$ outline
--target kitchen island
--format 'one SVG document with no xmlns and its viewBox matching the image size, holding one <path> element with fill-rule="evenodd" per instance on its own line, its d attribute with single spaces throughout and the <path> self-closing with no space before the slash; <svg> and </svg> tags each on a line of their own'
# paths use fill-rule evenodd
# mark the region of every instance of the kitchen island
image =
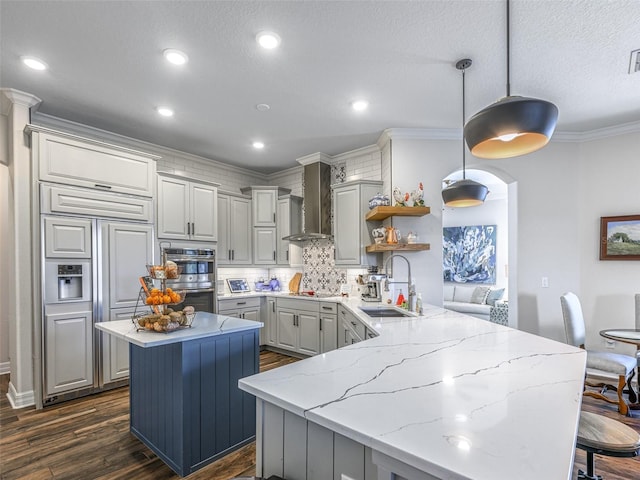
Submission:
<svg viewBox="0 0 640 480">
<path fill-rule="evenodd" d="M 185 476 L 252 441 L 255 436 L 256 416 L 255 400 L 253 396 L 238 389 L 238 379 L 259 372 L 259 331 L 263 323 L 202 312 L 198 312 L 191 327 L 167 333 L 160 333 L 144 331 L 138 332 L 131 320 L 125 320 L 97 323 L 97 329 L 129 342 L 130 364 L 130 428 L 132 433 L 153 451 L 179 475 Z"/>
<path fill-rule="evenodd" d="M 311 480 L 344 479 L 365 480 L 414 479 L 571 479 L 586 360 L 585 351 L 561 343 L 436 307 L 427 307 L 420 317 L 371 319 L 359 309 L 360 299 L 338 300 L 379 336 L 374 338 L 289 365 L 240 380 L 240 388 L 257 397 L 257 475 Z"/>
</svg>

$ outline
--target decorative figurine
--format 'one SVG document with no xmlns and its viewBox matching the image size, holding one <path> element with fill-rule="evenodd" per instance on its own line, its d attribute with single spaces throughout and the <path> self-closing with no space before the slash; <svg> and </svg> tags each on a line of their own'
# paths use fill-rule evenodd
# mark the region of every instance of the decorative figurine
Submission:
<svg viewBox="0 0 640 480">
<path fill-rule="evenodd" d="M 393 192 L 393 197 L 396 202 L 396 206 L 406 206 L 406 201 L 405 197 L 402 193 L 398 187 L 394 187 Z"/>
<path fill-rule="evenodd" d="M 417 190 L 412 191 L 411 194 L 411 198 L 413 202 L 413 206 L 424 206 L 424 193 L 423 186 L 422 182 L 420 182 Z"/>
</svg>

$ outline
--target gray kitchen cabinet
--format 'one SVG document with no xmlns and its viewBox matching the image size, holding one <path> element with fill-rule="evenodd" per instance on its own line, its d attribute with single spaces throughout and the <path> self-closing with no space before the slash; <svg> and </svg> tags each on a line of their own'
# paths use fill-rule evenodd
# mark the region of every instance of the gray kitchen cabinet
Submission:
<svg viewBox="0 0 640 480">
<path fill-rule="evenodd" d="M 93 344 L 93 317 L 91 309 L 91 303 L 78 303 L 71 307 L 66 308 L 64 312 L 56 313 L 54 309 L 50 309 L 49 313 L 45 313 L 44 320 L 45 351 L 47 368 L 45 381 L 46 395 L 52 395 L 93 385 L 93 357 L 94 353 Z"/>
<path fill-rule="evenodd" d="M 333 185 L 334 223 L 333 227 L 335 251 L 335 266 L 367 266 L 371 264 L 376 264 L 375 254 L 367 254 L 365 248 L 370 243 L 368 226 L 364 218 L 365 214 L 369 209 L 368 202 L 376 193 L 380 192 L 383 184 L 379 181 L 357 180 Z"/>
<path fill-rule="evenodd" d="M 252 223 L 254 227 L 276 227 L 276 217 L 277 201 L 279 197 L 290 194 L 291 190 L 285 188 L 274 186 L 248 186 L 240 189 L 243 194 L 252 196 Z"/>
<path fill-rule="evenodd" d="M 336 303 L 320 302 L 320 329 L 321 333 L 320 340 L 320 352 L 324 353 L 338 348 L 337 344 L 338 334 L 337 305 Z"/>
<path fill-rule="evenodd" d="M 302 198 L 292 195 L 280 196 L 277 203 L 276 220 L 276 247 L 277 265 L 298 266 L 302 265 L 302 245 L 297 242 L 291 242 L 282 238 L 292 234 L 302 232 Z"/>
<path fill-rule="evenodd" d="M 344 307 L 339 305 L 338 310 L 338 348 L 359 342 L 365 339 L 367 330 L 364 324 L 353 314 Z"/>
<path fill-rule="evenodd" d="M 260 321 L 261 297 L 244 297 L 246 298 L 228 299 L 223 299 L 218 301 L 218 314 L 234 317 L 248 319 L 246 320 Z"/>
<path fill-rule="evenodd" d="M 226 193 L 218 193 L 218 232 L 217 255 L 216 260 L 219 265 L 246 265 L 252 263 L 252 238 L 251 215 L 251 199 L 247 197 L 236 196 Z"/>
<path fill-rule="evenodd" d="M 177 176 L 163 174 L 158 176 L 157 201 L 157 214 L 158 238 L 216 242 L 218 237 L 217 204 L 217 184 L 191 181 Z"/>
<path fill-rule="evenodd" d="M 32 147 L 34 158 L 38 159 L 38 176 L 41 181 L 84 187 L 100 190 L 149 197 L 153 196 L 153 185 L 156 169 L 155 160 L 160 157 L 123 147 L 108 144 L 97 140 L 89 139 L 39 126 L 29 125 L 28 129 L 32 134 Z"/>
<path fill-rule="evenodd" d="M 276 265 L 276 226 L 272 227 L 253 227 L 253 263 L 257 265 Z"/>
<path fill-rule="evenodd" d="M 276 302 L 277 336 L 276 346 L 285 349 L 290 350 L 307 355 L 314 355 L 320 353 L 320 316 L 318 302 L 305 300 L 278 298 Z"/>
<path fill-rule="evenodd" d="M 265 325 L 263 329 L 264 333 L 264 339 L 263 344 L 274 346 L 278 345 L 277 344 L 277 331 L 276 308 L 276 298 L 266 298 L 266 307 L 267 311 L 264 317 L 263 316 Z"/>
<path fill-rule="evenodd" d="M 128 378 L 129 374 L 129 343 L 123 340 L 110 335 L 102 335 L 103 375 L 103 382 L 104 384 Z M 110 310 L 108 321 L 126 320 L 130 321 L 135 312 L 135 308 L 131 309 L 116 309 Z"/>
<path fill-rule="evenodd" d="M 91 258 L 92 240 L 92 220 L 84 218 L 54 217 L 44 217 L 43 222 L 44 235 L 47 240 L 45 243 L 45 256 L 48 258 Z"/>
</svg>

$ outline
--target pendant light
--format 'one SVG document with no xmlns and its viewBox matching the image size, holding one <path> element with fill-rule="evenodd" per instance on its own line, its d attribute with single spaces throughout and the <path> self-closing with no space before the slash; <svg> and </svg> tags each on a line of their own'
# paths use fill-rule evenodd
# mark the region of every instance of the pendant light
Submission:
<svg viewBox="0 0 640 480">
<path fill-rule="evenodd" d="M 442 197 L 445 205 L 451 207 L 468 207 L 481 205 L 484 201 L 488 193 L 488 188 L 484 185 L 472 180 L 466 179 L 466 165 L 465 152 L 466 148 L 464 140 L 465 104 L 465 70 L 472 65 L 472 60 L 468 59 L 461 59 L 456 64 L 456 68 L 462 71 L 462 115 L 463 137 L 462 145 L 463 171 L 463 179 L 450 184 L 442 190 Z"/>
<path fill-rule="evenodd" d="M 475 114 L 467 123 L 464 129 L 464 136 L 472 154 L 480 158 L 493 159 L 508 158 L 523 155 L 537 150 L 545 146 L 549 141 L 554 131 L 558 116 L 558 108 L 552 103 L 539 99 L 510 95 L 510 15 L 509 0 L 506 1 L 507 35 L 507 81 L 506 96 Z"/>
</svg>

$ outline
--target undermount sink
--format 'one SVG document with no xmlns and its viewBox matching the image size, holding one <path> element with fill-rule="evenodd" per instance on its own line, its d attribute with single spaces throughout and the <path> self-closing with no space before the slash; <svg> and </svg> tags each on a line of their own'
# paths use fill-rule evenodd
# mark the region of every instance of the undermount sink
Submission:
<svg viewBox="0 0 640 480">
<path fill-rule="evenodd" d="M 358 307 L 369 316 L 374 318 L 381 317 L 410 317 L 414 315 L 404 311 L 397 309 L 387 307 Z"/>
</svg>

